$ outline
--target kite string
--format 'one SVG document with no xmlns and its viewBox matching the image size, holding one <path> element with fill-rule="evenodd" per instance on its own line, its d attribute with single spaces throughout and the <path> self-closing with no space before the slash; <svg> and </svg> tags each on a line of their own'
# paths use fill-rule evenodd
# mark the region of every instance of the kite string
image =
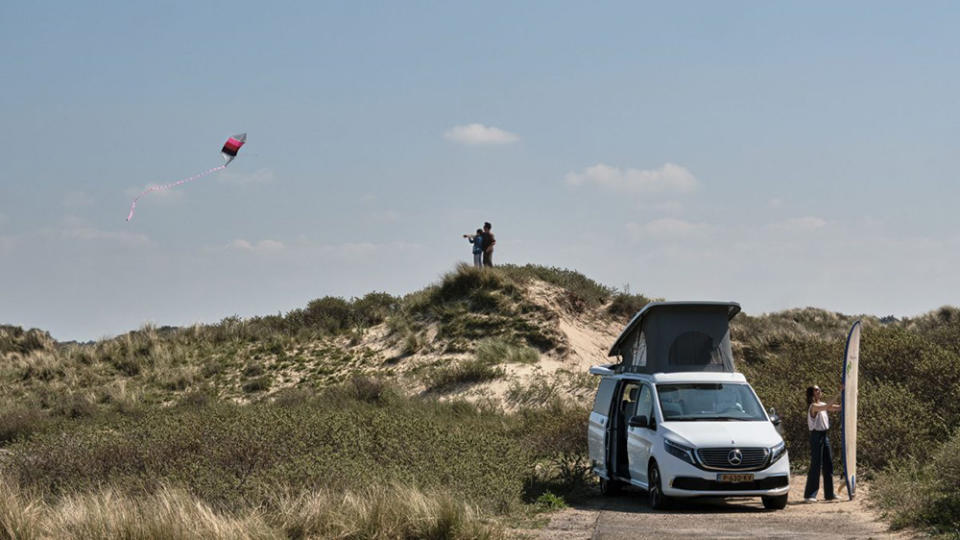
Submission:
<svg viewBox="0 0 960 540">
<path fill-rule="evenodd" d="M 222 165 L 187 178 L 182 179 L 172 183 L 156 186 L 151 186 L 136 196 L 132 202 L 130 210 L 128 215 L 125 221 L 130 221 L 133 217 L 137 201 L 145 195 L 151 192 L 166 190 L 191 181 L 195 180 L 212 173 L 220 170 L 225 169 L 226 165 Z"/>
</svg>

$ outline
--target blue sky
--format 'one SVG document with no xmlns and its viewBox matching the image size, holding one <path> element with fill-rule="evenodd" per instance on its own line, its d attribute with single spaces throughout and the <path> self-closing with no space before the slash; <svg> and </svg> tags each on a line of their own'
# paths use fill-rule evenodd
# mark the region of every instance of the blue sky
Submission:
<svg viewBox="0 0 960 540">
<path fill-rule="evenodd" d="M 910 316 L 960 301 L 957 132 L 960 125 L 960 8 L 952 3 L 849 3 L 691 2 L 678 5 L 627 3 L 270 3 L 206 2 L 1 3 L 0 8 L 0 120 L 0 322 L 49 329 L 58 339 L 94 339 L 150 323 L 178 325 L 287 311 L 325 294 L 352 296 L 378 289 L 397 294 L 419 289 L 471 256 L 461 236 L 489 219 L 497 235 L 496 261 L 570 267 L 610 285 L 665 298 L 738 300 L 749 314 L 809 305 L 851 313 Z M 131 197 L 149 185 L 171 182 L 220 164 L 219 147 L 228 135 L 250 134 L 240 157 L 224 172 L 140 201 L 134 221 L 124 222 Z"/>
</svg>

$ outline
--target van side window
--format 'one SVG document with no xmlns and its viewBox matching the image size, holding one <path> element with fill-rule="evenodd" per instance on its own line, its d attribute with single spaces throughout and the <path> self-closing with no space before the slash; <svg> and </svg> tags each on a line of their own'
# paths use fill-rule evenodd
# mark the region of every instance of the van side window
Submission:
<svg viewBox="0 0 960 540">
<path fill-rule="evenodd" d="M 610 414 L 611 401 L 616 387 L 616 380 L 608 378 L 601 378 L 595 400 L 593 411 L 606 416 Z"/>
<path fill-rule="evenodd" d="M 652 421 L 653 417 L 653 402 L 650 387 L 644 384 L 641 388 L 637 401 L 635 413 L 636 415 L 645 416 Z"/>
</svg>

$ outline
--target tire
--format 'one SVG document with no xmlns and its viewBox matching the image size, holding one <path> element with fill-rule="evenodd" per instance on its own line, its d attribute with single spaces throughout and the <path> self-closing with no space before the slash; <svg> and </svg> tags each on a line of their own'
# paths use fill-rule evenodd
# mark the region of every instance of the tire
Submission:
<svg viewBox="0 0 960 540">
<path fill-rule="evenodd" d="M 621 487 L 621 483 L 616 480 L 607 480 L 600 477 L 600 491 L 603 496 L 612 496 L 617 495 L 620 491 Z"/>
<path fill-rule="evenodd" d="M 661 475 L 656 463 L 651 463 L 648 472 L 648 500 L 650 507 L 656 510 L 661 510 L 669 508 L 672 502 L 670 498 L 663 493 Z"/>
<path fill-rule="evenodd" d="M 764 508 L 771 510 L 781 510 L 785 508 L 787 504 L 788 494 L 777 496 L 763 496 L 762 500 Z"/>
</svg>

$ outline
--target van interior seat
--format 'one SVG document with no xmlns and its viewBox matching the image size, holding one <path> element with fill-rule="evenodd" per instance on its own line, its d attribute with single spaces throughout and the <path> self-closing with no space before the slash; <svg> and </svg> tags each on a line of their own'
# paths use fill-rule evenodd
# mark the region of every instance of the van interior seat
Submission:
<svg viewBox="0 0 960 540">
<path fill-rule="evenodd" d="M 661 408 L 664 415 L 677 416 L 682 416 L 686 414 L 683 400 L 670 400 L 661 402 Z"/>
</svg>

